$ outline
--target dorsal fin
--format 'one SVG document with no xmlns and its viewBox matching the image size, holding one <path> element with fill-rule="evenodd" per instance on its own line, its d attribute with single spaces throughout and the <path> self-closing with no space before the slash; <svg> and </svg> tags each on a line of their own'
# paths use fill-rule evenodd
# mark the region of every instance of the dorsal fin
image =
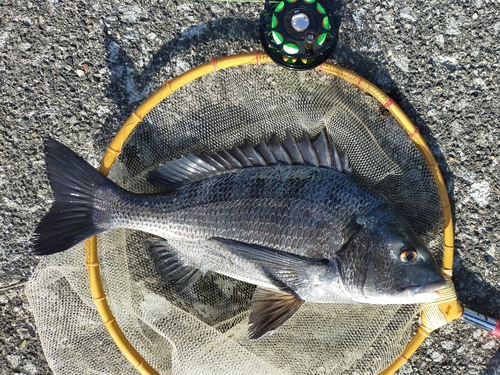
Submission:
<svg viewBox="0 0 500 375">
<path fill-rule="evenodd" d="M 289 155 L 287 151 L 284 147 L 282 143 L 278 138 L 276 135 L 273 135 L 270 140 L 267 144 L 267 146 L 270 151 L 274 156 L 277 161 L 278 164 L 285 165 L 289 165 L 292 163 Z"/>
<path fill-rule="evenodd" d="M 328 147 L 327 141 L 324 132 L 321 132 L 317 139 L 314 143 L 314 151 L 318 158 L 318 162 L 320 167 L 328 168 L 332 166 L 332 156 Z"/>
<path fill-rule="evenodd" d="M 285 140 L 283 143 L 287 152 L 290 157 L 291 161 L 293 165 L 302 165 L 304 164 L 304 160 L 300 151 L 297 145 L 290 132 L 287 132 Z"/>
<path fill-rule="evenodd" d="M 154 185 L 172 190 L 184 185 L 235 169 L 250 167 L 284 165 L 306 165 L 314 167 L 333 168 L 350 174 L 350 167 L 345 154 L 342 158 L 333 145 L 329 148 L 325 134 L 322 131 L 316 141 L 312 143 L 308 135 L 304 132 L 300 141 L 296 142 L 291 134 L 287 132 L 285 140 L 281 142 L 276 135 L 272 136 L 268 143 L 261 142 L 256 146 L 252 146 L 247 140 L 241 147 L 234 147 L 231 151 L 223 150 L 211 155 L 205 153 L 199 156 L 189 154 L 179 159 L 170 161 L 162 165 L 155 170 L 148 173 L 147 178 L 148 182 Z"/>
<path fill-rule="evenodd" d="M 304 164 L 316 167 L 319 167 L 319 160 L 316 151 L 311 143 L 309 138 L 304 131 L 302 138 L 297 144 L 299 150 L 303 158 Z"/>
<path fill-rule="evenodd" d="M 253 165 L 254 166 L 266 166 L 267 164 L 265 160 L 256 149 L 255 147 L 251 145 L 247 140 L 244 145 L 240 148 L 243 153 Z"/>
<path fill-rule="evenodd" d="M 261 142 L 256 146 L 256 150 L 262 157 L 267 165 L 270 166 L 276 165 L 279 163 L 278 162 L 273 154 L 269 149 L 267 145 L 261 140 Z"/>
</svg>

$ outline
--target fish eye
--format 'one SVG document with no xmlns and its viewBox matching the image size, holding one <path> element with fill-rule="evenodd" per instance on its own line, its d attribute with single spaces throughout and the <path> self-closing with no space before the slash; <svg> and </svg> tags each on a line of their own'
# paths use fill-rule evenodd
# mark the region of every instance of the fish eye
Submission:
<svg viewBox="0 0 500 375">
<path fill-rule="evenodd" d="M 418 255 L 416 251 L 412 248 L 406 248 L 401 252 L 400 257 L 401 262 L 406 263 L 412 263 L 417 259 Z"/>
</svg>

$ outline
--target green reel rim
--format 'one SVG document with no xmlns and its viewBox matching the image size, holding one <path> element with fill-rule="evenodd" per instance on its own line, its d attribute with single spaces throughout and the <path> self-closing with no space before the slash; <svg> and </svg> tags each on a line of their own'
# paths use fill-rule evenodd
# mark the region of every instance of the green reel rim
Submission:
<svg viewBox="0 0 500 375">
<path fill-rule="evenodd" d="M 261 14 L 260 23 L 260 35 L 263 48 L 275 63 L 293 70 L 303 70 L 315 68 L 327 60 L 335 48 L 338 40 L 338 31 L 339 23 L 335 5 L 328 0 L 285 0 L 272 4 L 266 0 L 265 9 Z"/>
</svg>

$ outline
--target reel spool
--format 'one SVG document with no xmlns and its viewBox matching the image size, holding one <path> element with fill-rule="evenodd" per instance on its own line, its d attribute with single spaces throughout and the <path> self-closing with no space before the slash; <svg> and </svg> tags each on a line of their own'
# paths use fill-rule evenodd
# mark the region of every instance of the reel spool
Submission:
<svg viewBox="0 0 500 375">
<path fill-rule="evenodd" d="M 326 61 L 337 45 L 339 26 L 335 6 L 331 0 L 284 0 L 272 3 L 267 0 L 260 19 L 260 31 L 261 41 L 264 49 L 274 62 L 284 67 L 296 70 L 303 70 L 315 68 Z"/>
</svg>

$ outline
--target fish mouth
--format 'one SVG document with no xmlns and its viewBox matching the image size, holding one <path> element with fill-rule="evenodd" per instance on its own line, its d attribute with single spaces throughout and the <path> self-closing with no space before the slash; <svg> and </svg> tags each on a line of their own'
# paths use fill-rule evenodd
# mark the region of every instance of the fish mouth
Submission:
<svg viewBox="0 0 500 375">
<path fill-rule="evenodd" d="M 409 297 L 414 297 L 422 302 L 426 302 L 431 301 L 437 299 L 440 295 L 438 291 L 446 287 L 446 282 L 444 278 L 441 280 L 430 284 L 420 285 L 413 285 L 405 288 L 403 294 Z"/>
<path fill-rule="evenodd" d="M 439 290 L 445 288 L 446 282 L 444 278 L 443 279 L 429 284 L 419 285 L 413 285 L 403 288 L 399 293 L 392 295 L 382 295 L 373 291 L 368 288 L 364 288 L 364 295 L 366 299 L 363 302 L 378 304 L 407 304 L 426 303 L 434 301 L 441 296 Z"/>
</svg>

